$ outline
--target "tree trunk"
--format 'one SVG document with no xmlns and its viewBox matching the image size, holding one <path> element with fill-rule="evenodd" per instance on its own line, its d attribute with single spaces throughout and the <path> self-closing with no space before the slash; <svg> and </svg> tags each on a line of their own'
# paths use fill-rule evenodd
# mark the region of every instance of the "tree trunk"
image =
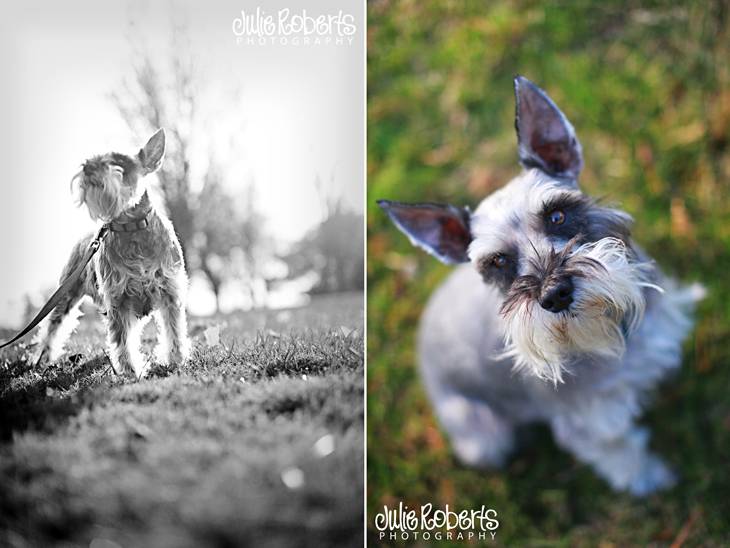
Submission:
<svg viewBox="0 0 730 548">
<path fill-rule="evenodd" d="M 201 260 L 201 270 L 208 280 L 215 297 L 216 307 L 216 313 L 220 313 L 220 292 L 222 281 L 219 277 L 215 275 L 209 267 L 207 263 L 207 259 Z"/>
<path fill-rule="evenodd" d="M 213 287 L 213 291 L 215 296 L 216 308 L 216 313 L 220 313 L 221 309 L 220 296 L 220 285 L 214 285 Z"/>
</svg>

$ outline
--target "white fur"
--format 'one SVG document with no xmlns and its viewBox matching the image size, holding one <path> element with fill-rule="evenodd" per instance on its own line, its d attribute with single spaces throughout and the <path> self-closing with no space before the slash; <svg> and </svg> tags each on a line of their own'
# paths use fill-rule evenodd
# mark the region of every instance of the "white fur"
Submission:
<svg viewBox="0 0 730 548">
<path fill-rule="evenodd" d="M 501 311 L 505 296 L 496 286 L 485 284 L 475 269 L 481 259 L 511 244 L 520 250 L 517 275 L 530 275 L 533 260 L 546 253 L 563 251 L 568 242 L 546 238 L 529 222 L 544 202 L 558 193 L 579 193 L 574 187 L 560 183 L 533 169 L 525 172 L 482 202 L 471 218 L 473 240 L 468 251 L 472 264 L 460 266 L 433 296 L 423 316 L 419 338 L 419 354 L 424 381 L 442 426 L 447 430 L 456 455 L 466 464 L 482 467 L 502 465 L 512 450 L 515 426 L 536 421 L 548 423 L 558 444 L 595 469 L 614 489 L 642 495 L 672 486 L 676 479 L 668 466 L 648 449 L 649 433 L 635 424 L 653 387 L 681 363 L 682 343 L 692 329 L 692 311 L 704 292 L 700 285 L 682 286 L 667 278 L 635 248 L 632 255 L 622 241 L 607 237 L 575 249 L 567 260 L 587 257 L 599 263 L 573 279 L 575 290 L 570 312 L 554 313 L 543 310 L 537 302 L 524 302 L 509 313 Z M 628 223 L 631 217 L 621 211 L 603 208 L 607 212 Z"/>
<path fill-rule="evenodd" d="M 580 354 L 595 354 L 608 359 L 621 357 L 625 349 L 624 325 L 629 333 L 633 332 L 643 317 L 645 302 L 643 291 L 647 287 L 661 291 L 659 287 L 646 281 L 651 269 L 650 264 L 630 262 L 624 242 L 614 238 L 606 238 L 581 246 L 571 256 L 583 256 L 596 261 L 600 266 L 585 272 L 585 278 L 576 278 L 575 300 L 570 309 L 557 314 L 543 309 L 536 301 L 523 302 L 504 317 L 505 356 L 513 358 L 516 369 L 528 372 L 555 384 L 563 382 L 563 374 L 572 355 Z"/>
<path fill-rule="evenodd" d="M 49 316 L 41 322 L 39 329 L 31 344 L 37 347 L 37 353 L 33 357 L 33 361 L 37 361 L 41 356 L 41 352 L 48 351 L 50 360 L 57 360 L 63 355 L 66 343 L 76 328 L 82 315 L 81 306 L 85 299 L 82 299 L 71 308 L 67 315 L 64 316 L 60 324 L 56 327 L 51 337 L 49 333 L 50 320 Z"/>
<path fill-rule="evenodd" d="M 576 158 L 563 180 L 554 179 L 537 169 L 529 169 L 483 200 L 469 221 L 472 239 L 467 252 L 472 265 L 460 265 L 432 296 L 424 312 L 419 333 L 419 360 L 426 387 L 442 426 L 447 430 L 454 450 L 461 461 L 474 466 L 501 466 L 511 450 L 516 426 L 541 421 L 551 428 L 557 443 L 583 462 L 589 464 L 615 489 L 642 496 L 672 486 L 676 479 L 668 466 L 648 449 L 649 432 L 635 424 L 650 391 L 681 362 L 682 344 L 692 328 L 693 307 L 705 292 L 697 285 L 682 287 L 663 275 L 628 238 L 629 214 L 580 200 L 581 207 L 590 208 L 581 219 L 594 242 L 566 253 L 567 241 L 560 241 L 559 231 L 545 230 L 545 203 L 552 203 L 556 193 L 580 195 L 575 178 L 582 164 L 580 145 L 575 139 Z M 557 314 L 543 310 L 536 300 L 547 273 L 539 271 L 541 266 L 564 268 L 574 281 L 573 301 L 568 309 Z M 561 121 L 570 138 L 575 136 L 572 126 L 546 95 L 520 76 L 515 82 L 517 94 L 531 94 L 530 99 L 544 98 L 560 117 L 543 121 L 545 126 Z M 495 252 L 520 257 L 507 275 L 532 276 L 508 288 L 508 276 L 488 269 Z M 521 136 L 519 154 L 525 165 L 546 165 L 530 146 L 532 136 Z M 517 117 L 554 116 L 554 112 L 543 109 L 519 109 Z M 526 374 L 514 375 L 515 367 Z"/>
</svg>

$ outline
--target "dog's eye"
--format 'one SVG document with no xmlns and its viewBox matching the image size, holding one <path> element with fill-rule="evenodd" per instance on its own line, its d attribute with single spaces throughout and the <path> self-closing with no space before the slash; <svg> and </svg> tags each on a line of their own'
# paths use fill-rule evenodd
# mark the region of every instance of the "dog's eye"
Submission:
<svg viewBox="0 0 730 548">
<path fill-rule="evenodd" d="M 561 210 L 553 210 L 548 216 L 550 223 L 554 225 L 562 225 L 565 221 L 566 217 L 565 213 Z"/>
<path fill-rule="evenodd" d="M 497 268 L 503 268 L 507 265 L 508 261 L 507 257 L 505 255 L 499 254 L 495 256 L 494 256 L 491 261 L 492 265 L 496 267 Z"/>
</svg>

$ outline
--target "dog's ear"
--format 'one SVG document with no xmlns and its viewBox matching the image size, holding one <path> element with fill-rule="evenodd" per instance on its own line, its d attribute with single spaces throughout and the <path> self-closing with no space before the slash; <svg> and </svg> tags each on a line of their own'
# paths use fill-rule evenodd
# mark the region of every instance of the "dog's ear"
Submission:
<svg viewBox="0 0 730 548">
<path fill-rule="evenodd" d="M 516 105 L 515 127 L 517 131 L 520 161 L 525 168 L 537 167 L 551 176 L 575 181 L 580 173 L 583 163 L 581 146 L 575 134 L 574 129 L 566 117 L 544 91 L 523 76 L 517 76 L 514 80 Z"/>
<path fill-rule="evenodd" d="M 148 141 L 144 147 L 138 152 L 138 159 L 145 175 L 155 171 L 161 166 L 165 151 L 165 144 L 166 142 L 164 129 L 160 128 Z"/>
<path fill-rule="evenodd" d="M 427 203 L 423 204 L 408 204 L 383 200 L 379 200 L 378 205 L 387 212 L 390 218 L 400 230 L 406 234 L 414 245 L 420 247 L 446 264 L 456 264 L 468 261 L 467 249 L 472 239 L 469 225 L 470 213 L 468 208 L 459 208 L 449 205 Z"/>
</svg>

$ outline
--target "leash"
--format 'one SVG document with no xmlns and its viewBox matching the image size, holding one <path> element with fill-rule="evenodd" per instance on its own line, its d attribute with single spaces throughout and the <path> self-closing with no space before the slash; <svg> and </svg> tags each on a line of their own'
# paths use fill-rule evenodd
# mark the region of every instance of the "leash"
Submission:
<svg viewBox="0 0 730 548">
<path fill-rule="evenodd" d="M 101 228 L 94 239 L 90 243 L 81 261 L 77 266 L 54 293 L 43 307 L 27 326 L 10 340 L 0 345 L 0 349 L 7 347 L 16 342 L 23 337 L 34 328 L 57 306 L 60 301 L 76 283 L 79 279 L 85 268 L 99 248 L 102 242 L 107 235 L 110 229 L 110 224 L 105 224 Z"/>
</svg>

